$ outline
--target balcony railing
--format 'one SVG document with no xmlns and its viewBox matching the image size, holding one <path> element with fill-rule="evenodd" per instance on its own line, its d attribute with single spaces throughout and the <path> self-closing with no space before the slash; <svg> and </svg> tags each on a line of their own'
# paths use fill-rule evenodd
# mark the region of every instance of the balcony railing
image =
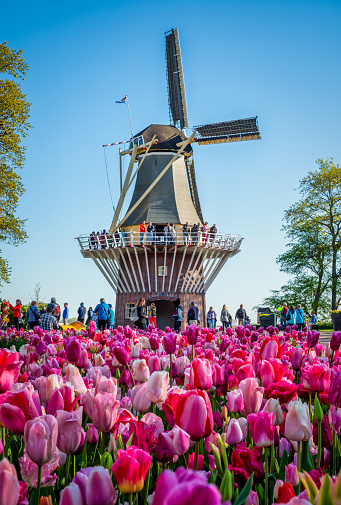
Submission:
<svg viewBox="0 0 341 505">
<path fill-rule="evenodd" d="M 160 232 L 148 233 L 141 233 L 134 231 L 129 231 L 125 232 L 117 232 L 113 234 L 100 234 L 82 235 L 77 238 L 82 252 L 114 248 L 115 249 L 119 248 L 141 246 L 139 247 L 150 246 L 193 246 L 209 248 L 216 248 L 224 250 L 233 251 L 239 250 L 243 238 L 239 236 L 225 235 L 218 233 L 204 233 L 200 232 L 196 233 L 177 232 L 171 233 Z"/>
</svg>

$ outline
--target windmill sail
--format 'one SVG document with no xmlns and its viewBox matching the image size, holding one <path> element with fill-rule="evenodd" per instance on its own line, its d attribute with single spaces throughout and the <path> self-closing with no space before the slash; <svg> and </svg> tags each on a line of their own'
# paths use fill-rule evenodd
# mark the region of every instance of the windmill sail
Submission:
<svg viewBox="0 0 341 505">
<path fill-rule="evenodd" d="M 178 28 L 165 32 L 166 56 L 167 79 L 170 122 L 181 130 L 188 126 L 188 122 L 186 100 L 183 73 Z"/>
<path fill-rule="evenodd" d="M 258 126 L 257 116 L 251 118 L 229 121 L 198 126 L 194 126 L 193 128 L 197 133 L 197 141 L 199 145 L 241 141 L 252 140 L 261 138 Z"/>
<path fill-rule="evenodd" d="M 200 219 L 201 223 L 203 223 L 203 217 L 199 198 L 196 180 L 195 173 L 193 156 L 191 159 L 186 159 L 185 163 L 186 165 L 187 175 L 190 192 L 193 204 L 196 211 Z"/>
</svg>

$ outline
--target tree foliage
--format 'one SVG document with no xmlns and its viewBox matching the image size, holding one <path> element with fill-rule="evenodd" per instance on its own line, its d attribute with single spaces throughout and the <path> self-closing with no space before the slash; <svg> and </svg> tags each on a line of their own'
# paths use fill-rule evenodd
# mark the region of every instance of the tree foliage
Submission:
<svg viewBox="0 0 341 505">
<path fill-rule="evenodd" d="M 22 50 L 17 51 L 9 48 L 7 42 L 0 44 L 0 72 L 2 79 L 0 79 L 0 242 L 17 246 L 28 238 L 24 227 L 25 221 L 17 215 L 17 210 L 20 196 L 24 193 L 24 188 L 17 170 L 22 168 L 25 160 L 25 148 L 22 144 L 22 140 L 26 136 L 31 125 L 29 122 L 30 104 L 21 88 L 21 84 L 18 80 L 23 80 L 29 67 L 22 57 Z M 9 282 L 10 268 L 6 259 L 0 258 L 0 286 L 4 282 Z"/>
</svg>

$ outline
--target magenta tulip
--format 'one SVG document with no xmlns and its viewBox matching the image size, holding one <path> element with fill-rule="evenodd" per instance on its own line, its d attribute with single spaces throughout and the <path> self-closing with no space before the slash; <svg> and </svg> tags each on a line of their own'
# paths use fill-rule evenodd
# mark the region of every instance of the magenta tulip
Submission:
<svg viewBox="0 0 341 505">
<path fill-rule="evenodd" d="M 204 359 L 200 359 L 196 358 L 192 362 L 190 370 L 189 385 L 191 389 L 198 389 L 207 390 L 212 387 L 212 371 L 211 366 L 208 360 Z"/>
<path fill-rule="evenodd" d="M 68 339 L 67 343 L 64 348 L 67 356 L 68 361 L 74 363 L 78 360 L 80 356 L 81 348 L 79 340 L 75 337 L 72 337 Z"/>
<path fill-rule="evenodd" d="M 243 394 L 241 389 L 235 389 L 226 394 L 227 400 L 227 407 L 228 411 L 233 412 L 240 412 L 243 408 L 244 410 L 244 403 Z"/>
<path fill-rule="evenodd" d="M 263 448 L 271 446 L 274 442 L 273 418 L 274 414 L 273 413 L 269 414 L 270 413 L 262 411 L 260 412 L 248 415 L 247 420 L 249 424 L 251 435 L 256 446 Z"/>
<path fill-rule="evenodd" d="M 91 471 L 86 484 L 86 505 L 115 505 L 117 498 L 116 493 L 108 470 L 100 466 L 98 467 L 94 467 Z"/>
<path fill-rule="evenodd" d="M 230 445 L 236 445 L 242 442 L 243 438 L 244 438 L 242 430 L 240 424 L 237 419 L 231 419 L 225 431 L 226 435 L 226 443 Z"/>
<path fill-rule="evenodd" d="M 133 446 L 128 447 L 126 451 L 120 450 L 117 451 L 117 458 L 111 468 L 121 493 L 133 493 L 141 491 L 144 485 L 144 481 L 150 466 L 152 459 L 149 453 L 132 445 Z"/>
<path fill-rule="evenodd" d="M 18 379 L 20 373 L 20 369 L 23 363 L 19 359 L 19 352 L 10 352 L 5 349 L 0 349 L 0 393 L 3 393 L 9 390 L 12 386 Z"/>
<path fill-rule="evenodd" d="M 77 450 L 80 444 L 81 440 L 81 429 L 82 421 L 83 407 L 79 407 L 78 409 L 73 412 L 69 412 L 62 410 L 57 411 L 56 416 L 58 424 L 58 434 L 57 445 L 58 449 L 66 454 L 71 454 Z"/>
<path fill-rule="evenodd" d="M 176 346 L 177 334 L 175 333 L 166 333 L 163 339 L 163 345 L 166 353 L 169 354 L 174 354 L 176 350 Z"/>
<path fill-rule="evenodd" d="M 17 505 L 19 497 L 20 490 L 20 486 L 18 480 L 16 471 L 14 465 L 10 464 L 7 458 L 0 461 L 0 505 Z"/>
</svg>

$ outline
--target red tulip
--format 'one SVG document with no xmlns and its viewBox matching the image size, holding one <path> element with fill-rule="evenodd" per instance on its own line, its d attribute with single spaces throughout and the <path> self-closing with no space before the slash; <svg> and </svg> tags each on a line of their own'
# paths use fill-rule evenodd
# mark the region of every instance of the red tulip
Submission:
<svg viewBox="0 0 341 505">
<path fill-rule="evenodd" d="M 265 394 L 266 398 L 271 398 L 278 399 L 281 404 L 285 404 L 289 402 L 295 398 L 297 393 L 297 385 L 290 383 L 286 381 L 281 381 L 276 383 L 268 385 L 265 389 Z"/>
<path fill-rule="evenodd" d="M 270 413 L 262 411 L 257 413 L 248 415 L 247 420 L 249 424 L 251 435 L 256 446 L 263 448 L 271 446 L 274 442 L 273 418 L 274 414 L 273 413 L 269 414 Z"/>
<path fill-rule="evenodd" d="M 111 469 L 114 475 L 121 493 L 133 493 L 141 491 L 144 485 L 144 481 L 150 466 L 152 458 L 147 452 L 137 448 L 133 446 L 128 447 L 126 451 L 120 450 L 117 451 L 117 458 Z"/>
<path fill-rule="evenodd" d="M 191 389 L 196 389 L 196 388 L 204 390 L 209 390 L 212 386 L 212 373 L 211 366 L 208 360 L 204 359 L 197 359 L 197 358 L 192 361 L 190 372 L 189 385 Z"/>
<path fill-rule="evenodd" d="M 56 420 L 53 416 L 47 415 L 38 417 L 33 420 L 27 422 L 25 426 L 24 437 L 25 445 L 28 455 L 33 462 L 40 466 L 50 461 L 54 456 L 58 435 L 58 424 Z"/>
<path fill-rule="evenodd" d="M 19 359 L 19 352 L 10 352 L 5 349 L 0 349 L 0 393 L 3 393 L 9 390 L 15 382 L 17 382 L 20 373 L 20 369 L 23 363 Z"/>
<path fill-rule="evenodd" d="M 229 470 L 234 473 L 235 482 L 240 486 L 244 485 L 252 473 L 255 473 L 254 477 L 257 483 L 264 478 L 264 469 L 262 459 L 262 449 L 256 446 L 252 450 L 246 447 L 246 443 L 244 442 L 237 445 L 236 449 L 233 450 L 231 458 L 231 463 L 229 466 Z"/>
</svg>

